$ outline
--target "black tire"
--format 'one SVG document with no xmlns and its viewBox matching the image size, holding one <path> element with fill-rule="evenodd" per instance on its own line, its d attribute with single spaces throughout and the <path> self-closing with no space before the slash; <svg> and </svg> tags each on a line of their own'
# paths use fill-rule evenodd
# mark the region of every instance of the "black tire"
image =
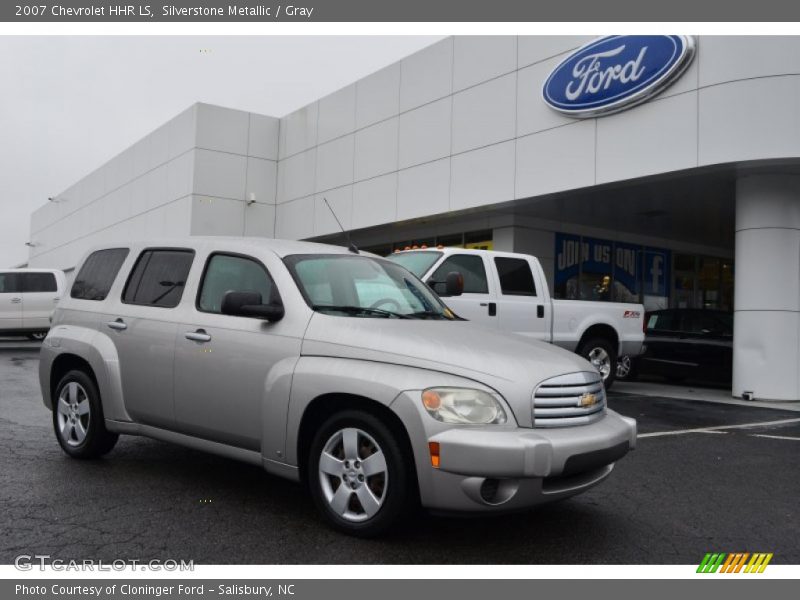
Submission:
<svg viewBox="0 0 800 600">
<path fill-rule="evenodd" d="M 578 348 L 578 354 L 590 362 L 592 362 L 592 356 L 597 351 L 602 351 L 607 355 L 609 362 L 609 367 L 608 374 L 603 377 L 603 380 L 606 390 L 610 389 L 616 379 L 617 355 L 616 350 L 613 343 L 607 339 L 602 337 L 588 339 Z"/>
<path fill-rule="evenodd" d="M 617 359 L 616 380 L 621 381 L 634 381 L 638 379 L 638 365 L 635 357 L 626 356 L 622 356 Z M 625 368 L 627 365 L 627 372 Z"/>
<path fill-rule="evenodd" d="M 61 447 L 68 456 L 78 459 L 95 459 L 107 454 L 115 445 L 119 436 L 106 430 L 100 395 L 92 378 L 82 370 L 72 370 L 62 377 L 55 390 L 52 415 L 54 432 Z M 63 391 L 66 395 L 66 400 L 70 400 L 70 390 L 76 390 L 75 400 L 77 404 L 82 405 L 84 400 L 88 402 L 89 412 L 82 414 L 61 411 L 59 407 Z M 76 384 L 77 387 L 66 389 L 71 384 Z M 86 434 L 81 436 L 79 429 Z"/>
<path fill-rule="evenodd" d="M 373 537 L 384 533 L 400 522 L 415 505 L 416 482 L 412 465 L 413 459 L 404 448 L 403 442 L 395 432 L 376 416 L 362 410 L 346 410 L 332 416 L 323 423 L 316 433 L 310 447 L 307 463 L 306 481 L 316 506 L 329 525 L 340 532 L 359 537 Z M 360 430 L 357 445 L 359 457 L 366 461 L 373 441 L 384 456 L 386 470 L 382 482 L 379 475 L 366 477 L 361 485 L 356 479 L 350 484 L 332 475 L 324 475 L 319 471 L 323 450 L 330 449 L 330 444 L 337 444 L 336 439 L 343 430 Z M 364 520 L 357 521 L 337 513 L 326 495 L 338 492 L 341 485 L 348 500 L 346 504 L 348 512 L 359 513 L 359 509 L 364 513 Z M 373 496 L 381 499 L 380 507 L 370 517 L 362 507 L 358 495 L 362 487 L 369 488 Z M 352 477 L 353 469 L 343 469 L 343 477 Z M 342 445 L 342 454 L 338 457 L 343 465 L 346 457 Z M 352 485 L 358 486 L 357 491 L 349 491 Z"/>
<path fill-rule="evenodd" d="M 47 332 L 34 332 L 32 333 L 26 334 L 28 338 L 33 341 L 40 341 L 44 340 L 47 334 Z"/>
</svg>

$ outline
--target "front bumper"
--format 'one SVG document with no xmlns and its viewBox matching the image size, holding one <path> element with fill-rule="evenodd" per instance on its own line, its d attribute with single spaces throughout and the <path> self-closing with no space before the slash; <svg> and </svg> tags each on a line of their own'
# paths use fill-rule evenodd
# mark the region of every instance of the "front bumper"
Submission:
<svg viewBox="0 0 800 600">
<path fill-rule="evenodd" d="M 587 425 L 544 429 L 495 426 L 453 427 L 443 429 L 439 423 L 409 405 L 403 410 L 396 408 L 406 423 L 413 409 L 420 421 L 409 429 L 414 450 L 422 502 L 425 507 L 445 511 L 498 511 L 517 510 L 581 493 L 605 479 L 613 469 L 614 463 L 636 446 L 636 422 L 607 409 L 603 418 Z M 431 466 L 428 442 L 439 442 L 439 469 Z"/>
</svg>

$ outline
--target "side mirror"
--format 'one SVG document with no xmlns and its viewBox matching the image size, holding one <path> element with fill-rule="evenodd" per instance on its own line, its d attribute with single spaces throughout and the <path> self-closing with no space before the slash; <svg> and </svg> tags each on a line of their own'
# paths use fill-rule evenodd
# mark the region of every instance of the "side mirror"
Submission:
<svg viewBox="0 0 800 600">
<path fill-rule="evenodd" d="M 283 318 L 285 312 L 282 304 L 279 302 L 268 304 L 262 304 L 262 299 L 260 294 L 256 292 L 249 292 L 229 291 L 224 294 L 221 309 L 221 313 L 226 315 L 258 318 L 273 322 L 278 321 Z"/>
<path fill-rule="evenodd" d="M 459 296 L 463 294 L 464 286 L 464 280 L 463 275 L 459 272 L 454 271 L 447 274 L 445 282 L 445 292 L 447 296 Z"/>
</svg>

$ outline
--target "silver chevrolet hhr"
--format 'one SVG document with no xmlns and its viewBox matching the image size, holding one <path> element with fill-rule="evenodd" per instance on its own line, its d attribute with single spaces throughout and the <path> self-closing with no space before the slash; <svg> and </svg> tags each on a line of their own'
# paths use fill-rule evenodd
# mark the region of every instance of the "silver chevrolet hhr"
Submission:
<svg viewBox="0 0 800 600">
<path fill-rule="evenodd" d="M 353 249 L 302 242 L 218 237 L 114 245 L 91 251 L 80 266 L 69 294 L 60 302 L 41 352 L 40 381 L 45 405 L 52 411 L 56 438 L 66 453 L 75 458 L 95 458 L 110 452 L 121 433 L 148 436 L 260 465 L 271 473 L 306 483 L 321 513 L 334 528 L 361 536 L 381 534 L 416 504 L 442 511 L 505 512 L 575 495 L 602 481 L 636 442 L 636 423 L 609 410 L 599 374 L 582 358 L 548 344 L 479 327 L 458 317 L 424 284 L 398 264 Z M 458 274 L 446 280 L 449 295 L 462 292 Z"/>
</svg>

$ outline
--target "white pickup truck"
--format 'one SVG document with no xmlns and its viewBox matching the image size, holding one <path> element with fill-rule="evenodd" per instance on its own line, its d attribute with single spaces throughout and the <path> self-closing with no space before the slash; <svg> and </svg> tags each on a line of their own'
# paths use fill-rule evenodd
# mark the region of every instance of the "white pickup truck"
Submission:
<svg viewBox="0 0 800 600">
<path fill-rule="evenodd" d="M 431 286 L 457 315 L 490 327 L 539 339 L 575 352 L 590 361 L 602 375 L 607 389 L 611 386 L 616 376 L 617 356 L 634 356 L 640 354 L 644 338 L 644 307 L 640 304 L 552 299 L 542 267 L 536 257 L 523 254 L 455 248 L 437 248 L 397 252 L 388 258 L 404 266 Z M 447 288 L 447 275 L 455 271 L 463 276 L 463 293 Z"/>
</svg>

